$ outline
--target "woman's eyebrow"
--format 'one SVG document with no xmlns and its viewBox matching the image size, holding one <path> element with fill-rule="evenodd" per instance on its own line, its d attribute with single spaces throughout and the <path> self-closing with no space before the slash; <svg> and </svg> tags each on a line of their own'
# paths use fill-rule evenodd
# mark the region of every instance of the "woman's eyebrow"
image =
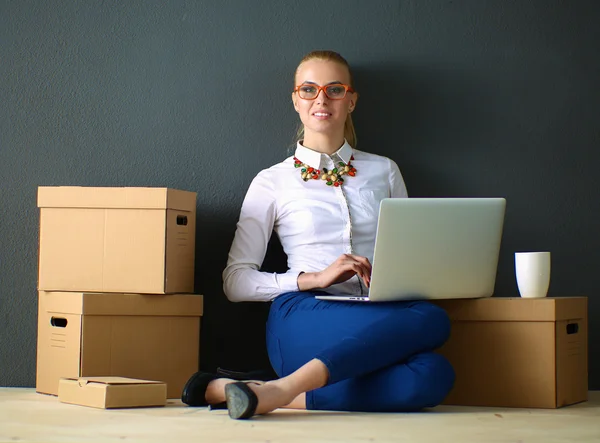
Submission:
<svg viewBox="0 0 600 443">
<path fill-rule="evenodd" d="M 327 85 L 342 84 L 342 82 L 340 81 L 333 81 L 326 84 Z M 304 84 L 319 85 L 315 82 L 309 81 L 305 81 L 301 84 Z"/>
</svg>

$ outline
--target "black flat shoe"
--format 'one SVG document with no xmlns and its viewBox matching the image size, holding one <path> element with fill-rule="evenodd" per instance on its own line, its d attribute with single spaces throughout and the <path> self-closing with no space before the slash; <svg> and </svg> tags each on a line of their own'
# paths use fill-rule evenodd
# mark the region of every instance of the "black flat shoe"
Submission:
<svg viewBox="0 0 600 443">
<path fill-rule="evenodd" d="M 220 410 L 227 409 L 227 404 L 226 402 L 222 402 L 222 403 L 213 404 L 209 404 L 208 408 L 210 409 L 208 410 Z"/>
<path fill-rule="evenodd" d="M 218 378 L 215 374 L 199 371 L 192 375 L 183 388 L 181 399 L 183 403 L 193 407 L 198 407 L 207 406 L 208 404 L 205 397 L 207 387 L 210 382 Z"/>
<path fill-rule="evenodd" d="M 246 383 L 242 382 L 236 382 L 225 385 L 225 391 L 227 407 L 229 415 L 232 419 L 246 419 L 250 418 L 255 414 L 258 403 L 258 399 L 255 393 L 250 389 Z"/>
</svg>

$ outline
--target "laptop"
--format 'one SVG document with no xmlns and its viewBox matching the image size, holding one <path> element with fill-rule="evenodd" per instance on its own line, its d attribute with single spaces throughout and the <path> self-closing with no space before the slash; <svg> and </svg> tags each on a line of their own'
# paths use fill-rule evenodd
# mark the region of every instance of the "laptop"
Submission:
<svg viewBox="0 0 600 443">
<path fill-rule="evenodd" d="M 363 296 L 349 295 L 320 295 L 315 298 L 326 300 L 377 302 L 409 300 L 480 298 L 493 296 L 504 221 L 506 202 L 505 198 L 387 198 L 381 200 L 372 267 L 371 282 L 368 294 Z"/>
</svg>

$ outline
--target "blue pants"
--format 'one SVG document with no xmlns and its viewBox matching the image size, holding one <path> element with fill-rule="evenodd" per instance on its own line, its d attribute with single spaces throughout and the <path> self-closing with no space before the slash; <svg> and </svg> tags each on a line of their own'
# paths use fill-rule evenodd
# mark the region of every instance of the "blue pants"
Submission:
<svg viewBox="0 0 600 443">
<path fill-rule="evenodd" d="M 416 301 L 385 303 L 342 302 L 317 300 L 314 292 L 293 292 L 280 295 L 272 303 L 267 324 L 267 350 L 273 368 L 280 377 L 287 376 L 312 359 L 320 359 L 330 371 L 327 386 L 306 393 L 307 409 L 318 410 L 389 412 L 415 411 L 439 405 L 454 385 L 454 371 L 449 362 L 442 356 L 433 352 L 449 338 L 450 322 L 444 310 L 428 302 Z"/>
</svg>

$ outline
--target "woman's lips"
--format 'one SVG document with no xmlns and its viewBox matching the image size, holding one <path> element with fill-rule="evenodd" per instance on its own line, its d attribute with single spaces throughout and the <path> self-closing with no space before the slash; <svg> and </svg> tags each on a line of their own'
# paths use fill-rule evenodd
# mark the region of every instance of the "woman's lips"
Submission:
<svg viewBox="0 0 600 443">
<path fill-rule="evenodd" d="M 331 113 L 318 111 L 319 112 L 314 112 L 312 115 L 316 118 L 320 120 L 325 120 L 331 117 L 332 114 Z"/>
</svg>

